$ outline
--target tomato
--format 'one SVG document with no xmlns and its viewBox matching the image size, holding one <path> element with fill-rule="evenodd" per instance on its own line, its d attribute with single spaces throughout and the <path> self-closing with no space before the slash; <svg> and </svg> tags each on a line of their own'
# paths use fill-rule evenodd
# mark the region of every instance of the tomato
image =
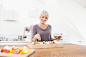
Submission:
<svg viewBox="0 0 86 57">
<path fill-rule="evenodd" d="M 15 49 L 13 50 L 14 54 L 19 54 L 20 52 L 20 50 L 19 49 Z"/>
<path fill-rule="evenodd" d="M 51 42 L 48 44 L 53 44 Z"/>
<path fill-rule="evenodd" d="M 6 53 L 9 53 L 11 51 L 7 49 L 4 49 L 5 54 Z"/>
<path fill-rule="evenodd" d="M 14 52 L 14 54 L 19 54 L 19 52 Z"/>
<path fill-rule="evenodd" d="M 20 52 L 22 51 L 21 49 Z"/>
<path fill-rule="evenodd" d="M 11 49 L 14 50 L 14 48 Z"/>
<path fill-rule="evenodd" d="M 55 42 L 52 42 L 52 44 L 55 44 Z"/>
<path fill-rule="evenodd" d="M 31 41 L 30 43 L 32 43 Z"/>
<path fill-rule="evenodd" d="M 4 52 L 3 48 L 2 47 L 1 52 Z"/>
<path fill-rule="evenodd" d="M 38 44 L 36 43 L 34 42 L 34 44 Z"/>
<path fill-rule="evenodd" d="M 56 44 L 54 43 L 49 43 L 52 44 Z"/>
</svg>

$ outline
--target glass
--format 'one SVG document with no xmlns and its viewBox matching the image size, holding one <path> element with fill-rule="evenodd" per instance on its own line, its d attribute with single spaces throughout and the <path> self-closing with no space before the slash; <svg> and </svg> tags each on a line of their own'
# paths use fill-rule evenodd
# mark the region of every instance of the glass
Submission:
<svg viewBox="0 0 86 57">
<path fill-rule="evenodd" d="M 3 40 L 6 41 L 6 38 Z"/>
<path fill-rule="evenodd" d="M 61 39 L 62 37 L 62 33 L 58 32 L 59 33 L 54 33 L 54 37 L 57 39 Z"/>
<path fill-rule="evenodd" d="M 13 41 L 13 38 L 10 40 Z"/>
<path fill-rule="evenodd" d="M 18 41 L 23 39 L 22 36 L 18 36 Z"/>
</svg>

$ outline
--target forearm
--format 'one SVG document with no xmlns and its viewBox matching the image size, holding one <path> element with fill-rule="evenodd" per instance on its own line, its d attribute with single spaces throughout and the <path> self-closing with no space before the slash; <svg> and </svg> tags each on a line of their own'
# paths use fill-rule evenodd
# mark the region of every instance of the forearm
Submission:
<svg viewBox="0 0 86 57">
<path fill-rule="evenodd" d="M 51 38 L 51 40 L 56 40 L 56 38 Z"/>
</svg>

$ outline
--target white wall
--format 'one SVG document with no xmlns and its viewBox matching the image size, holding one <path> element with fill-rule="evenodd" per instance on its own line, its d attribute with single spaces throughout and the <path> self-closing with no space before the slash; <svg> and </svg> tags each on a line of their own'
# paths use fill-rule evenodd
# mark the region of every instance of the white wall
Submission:
<svg viewBox="0 0 86 57">
<path fill-rule="evenodd" d="M 2 20 L 2 0 L 0 0 L 0 23 Z"/>
<path fill-rule="evenodd" d="M 70 17 L 68 16 L 69 14 L 67 14 L 67 11 L 70 9 L 71 10 L 70 8 L 67 8 L 67 6 L 69 6 L 69 4 L 66 5 L 66 6 L 62 7 L 62 5 L 64 5 L 65 3 L 70 3 L 70 4 L 73 4 L 73 3 L 70 3 L 71 1 L 67 1 L 67 0 L 65 0 L 65 3 L 62 0 L 59 0 L 60 1 L 60 3 L 57 0 L 54 0 L 53 1 L 52 0 L 50 1 L 50 0 L 47 0 L 47 2 L 44 3 L 44 4 L 47 10 L 49 11 L 50 14 L 49 22 L 53 26 L 53 31 L 55 33 L 55 32 L 61 31 L 63 33 L 63 35 L 67 36 L 68 35 L 69 36 L 69 39 L 74 40 L 76 39 L 76 40 L 84 40 L 83 36 L 80 34 L 80 32 L 75 25 L 71 20 L 70 18 L 73 18 L 73 17 Z M 77 2 L 76 5 L 79 6 L 77 3 L 79 3 Z M 72 1 L 72 2 L 75 2 L 75 1 Z M 73 10 L 70 13 L 71 14 Z M 60 3 L 62 4 L 60 5 Z M 78 9 L 76 9 L 77 11 Z M 66 12 L 65 10 L 67 10 Z M 47 3 L 47 2 L 49 2 Z M 75 7 L 74 8 L 75 9 Z M 65 10 L 64 9 L 65 8 Z M 72 15 L 71 16 L 72 16 Z"/>
<path fill-rule="evenodd" d="M 1 3 L 0 5 L 0 23 L 1 21 Z"/>
<path fill-rule="evenodd" d="M 14 34 L 21 35 L 23 34 L 23 30 L 25 26 L 30 26 L 30 25 L 39 23 L 39 19 L 38 16 L 36 17 L 30 17 L 28 16 L 28 12 L 30 7 L 37 7 L 38 11 L 37 15 L 43 10 L 47 10 L 49 13 L 49 21 L 48 19 L 47 23 L 52 25 L 52 32 L 53 34 L 58 32 L 58 31 L 63 33 L 63 36 L 67 37 L 72 40 L 84 40 L 84 39 L 81 33 L 85 32 L 81 30 L 83 29 L 81 28 L 80 30 L 80 27 L 81 27 L 85 28 L 79 23 L 81 22 L 85 21 L 85 10 L 83 6 L 74 0 L 45 0 L 47 1 L 43 0 L 20 0 L 22 1 L 18 0 L 11 0 L 13 1 L 9 0 L 3 0 L 3 7 L 4 10 L 14 10 L 18 11 L 20 15 L 19 16 L 19 22 L 17 23 L 13 22 L 15 23 L 9 23 L 4 21 L 3 20 L 1 24 L 2 24 L 4 25 L 0 25 L 0 34 Z M 12 3 L 8 3 L 8 4 L 5 2 L 4 1 L 8 1 L 6 2 L 10 1 Z M 83 21 L 79 21 L 82 19 L 83 17 Z M 78 23 L 80 26 L 79 28 Z M 85 24 L 85 23 L 81 23 L 84 24 Z M 12 29 L 14 30 L 9 30 Z M 78 21 L 80 22 L 77 22 Z"/>
<path fill-rule="evenodd" d="M 86 9 L 84 5 L 79 2 L 75 0 L 57 0 L 58 2 L 64 10 L 67 15 L 74 25 L 74 26 L 71 24 L 74 28 L 75 26 L 75 29 L 77 29 L 79 34 L 83 36 L 83 37 L 80 38 L 83 38 L 84 37 L 85 40 L 86 38 L 86 34 L 85 36 L 86 32 L 86 29 L 85 31 L 86 27 L 86 21 L 85 23 L 86 19 Z M 70 1 L 71 1 L 71 2 L 70 3 Z"/>
<path fill-rule="evenodd" d="M 8 35 L 23 35 L 24 33 L 24 27 L 32 25 L 39 23 L 39 19 L 38 15 L 41 10 L 45 9 L 43 5 L 39 2 L 35 0 L 20 0 L 22 1 L 19 0 L 3 0 L 3 12 L 5 10 L 14 10 L 19 12 L 19 22 L 9 22 L 3 21 L 3 17 L 2 20 L 0 20 L 1 21 L 2 21 L 0 24 L 0 35 L 6 34 L 5 35 L 7 34 Z M 32 7 L 36 7 L 38 11 L 37 16 L 36 17 L 32 17 L 28 16 L 29 11 L 29 7 L 30 9 Z M 2 11 L 2 16 L 3 14 L 3 13 Z M 10 1 L 10 3 L 8 2 Z M 41 6 L 42 6 L 42 7 L 41 8 Z M 11 31 L 11 29 L 12 29 L 12 30 Z"/>
</svg>

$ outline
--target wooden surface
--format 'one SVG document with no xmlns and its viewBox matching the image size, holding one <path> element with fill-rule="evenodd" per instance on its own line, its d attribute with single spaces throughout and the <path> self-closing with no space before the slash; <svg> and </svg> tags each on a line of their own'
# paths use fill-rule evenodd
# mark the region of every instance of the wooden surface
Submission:
<svg viewBox="0 0 86 57">
<path fill-rule="evenodd" d="M 27 43 L 27 47 L 28 46 L 31 48 L 50 48 L 59 47 L 57 48 L 62 47 L 63 47 L 63 44 L 62 43 L 58 44 L 33 44 Z"/>
<path fill-rule="evenodd" d="M 67 43 L 65 43 L 63 48 L 46 48 L 42 49 L 44 48 L 38 49 L 36 48 L 34 53 L 27 57 L 86 57 L 86 46 L 73 44 Z M 0 47 L 1 49 L 1 45 Z"/>
<path fill-rule="evenodd" d="M 35 53 L 34 53 L 29 57 L 86 57 L 86 46 L 79 45 L 67 43 L 66 45 L 65 43 L 63 48 L 53 48 L 39 49 L 35 49 Z"/>
</svg>

